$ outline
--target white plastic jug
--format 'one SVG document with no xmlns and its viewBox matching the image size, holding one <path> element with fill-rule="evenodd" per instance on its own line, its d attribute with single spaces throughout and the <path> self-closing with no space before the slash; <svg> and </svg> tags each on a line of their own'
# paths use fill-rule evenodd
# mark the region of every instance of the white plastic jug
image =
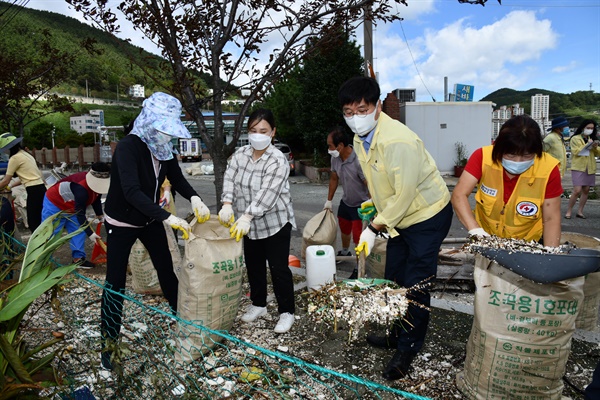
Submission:
<svg viewBox="0 0 600 400">
<path fill-rule="evenodd" d="M 335 281 L 336 273 L 336 267 L 334 249 L 331 245 L 313 245 L 306 248 L 306 280 L 308 288 L 314 290 L 318 290 L 326 283 Z"/>
</svg>

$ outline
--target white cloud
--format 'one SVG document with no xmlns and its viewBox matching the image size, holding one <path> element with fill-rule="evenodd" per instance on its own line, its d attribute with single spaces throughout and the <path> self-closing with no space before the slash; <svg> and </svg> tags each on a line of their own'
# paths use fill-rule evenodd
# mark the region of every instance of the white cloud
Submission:
<svg viewBox="0 0 600 400">
<path fill-rule="evenodd" d="M 383 89 L 388 91 L 397 87 L 415 87 L 419 97 L 426 95 L 426 89 L 421 82 L 421 78 L 437 100 L 441 100 L 443 89 L 443 78 L 449 76 L 450 92 L 454 83 L 473 84 L 482 91 L 504 87 L 517 87 L 537 71 L 530 68 L 530 63 L 535 63 L 545 51 L 557 46 L 558 36 L 553 29 L 549 20 L 538 19 L 534 11 L 512 11 L 498 21 L 479 27 L 473 26 L 468 19 L 462 18 L 438 30 L 427 29 L 423 36 L 409 41 L 409 45 L 416 62 L 417 67 L 421 74 L 420 78 L 416 72 L 403 38 L 391 30 L 388 36 L 378 41 L 379 51 L 378 67 Z"/>
<path fill-rule="evenodd" d="M 575 61 L 571 61 L 569 64 L 561 66 L 557 66 L 552 69 L 552 72 L 557 73 L 562 73 L 574 70 L 577 66 L 579 64 Z"/>
</svg>

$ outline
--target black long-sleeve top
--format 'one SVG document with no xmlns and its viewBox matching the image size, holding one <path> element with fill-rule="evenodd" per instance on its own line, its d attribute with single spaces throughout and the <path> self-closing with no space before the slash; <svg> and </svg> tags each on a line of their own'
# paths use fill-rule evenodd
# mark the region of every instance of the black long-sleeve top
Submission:
<svg viewBox="0 0 600 400">
<path fill-rule="evenodd" d="M 144 226 L 155 220 L 162 221 L 168 218 L 170 214 L 158 205 L 160 188 L 166 176 L 169 180 L 173 189 L 188 200 L 193 196 L 199 196 L 183 175 L 176 158 L 166 161 L 159 161 L 159 172 L 157 180 L 154 170 L 154 164 L 151 153 L 146 145 L 138 136 L 130 134 L 119 141 L 116 147 L 112 160 L 111 173 L 111 181 L 105 204 L 105 214 L 118 221 L 137 226 Z"/>
</svg>

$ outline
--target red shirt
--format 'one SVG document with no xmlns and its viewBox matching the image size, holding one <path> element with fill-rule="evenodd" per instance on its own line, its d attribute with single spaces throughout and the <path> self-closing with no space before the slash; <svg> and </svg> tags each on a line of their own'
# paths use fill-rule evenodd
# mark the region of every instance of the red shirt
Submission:
<svg viewBox="0 0 600 400">
<path fill-rule="evenodd" d="M 561 196 L 563 192 L 560 173 L 558 166 L 556 166 L 551 173 L 546 188 L 545 199 L 555 198 Z M 475 177 L 478 181 L 481 179 L 482 173 L 483 154 L 481 148 L 478 148 L 470 157 L 465 167 L 465 170 Z M 504 203 L 507 203 L 515 188 L 519 175 L 511 179 L 508 176 L 505 170 L 503 175 L 504 185 Z"/>
</svg>

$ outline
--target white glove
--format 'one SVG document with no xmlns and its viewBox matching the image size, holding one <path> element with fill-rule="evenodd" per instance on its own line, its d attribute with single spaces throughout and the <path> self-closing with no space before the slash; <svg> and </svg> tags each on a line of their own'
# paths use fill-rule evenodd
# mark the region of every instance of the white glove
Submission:
<svg viewBox="0 0 600 400">
<path fill-rule="evenodd" d="M 163 208 L 169 205 L 170 203 L 171 195 L 170 190 L 168 190 L 164 189 L 162 197 L 159 200 L 159 206 Z"/>
<path fill-rule="evenodd" d="M 93 232 L 88 238 L 91 242 L 95 244 L 99 238 L 101 241 L 101 236 Z"/>
<path fill-rule="evenodd" d="M 21 185 L 21 183 L 20 178 L 14 178 L 8 183 L 7 187 L 10 189 L 14 188 L 13 187 Z"/>
<path fill-rule="evenodd" d="M 490 233 L 489 235 L 483 228 L 479 227 L 480 228 L 475 228 L 468 231 L 468 235 L 471 236 L 490 237 Z"/>
<path fill-rule="evenodd" d="M 190 199 L 193 211 L 199 223 L 203 223 L 210 219 L 210 211 L 206 205 L 202 201 L 199 196 L 192 196 Z"/>
<path fill-rule="evenodd" d="M 230 229 L 231 237 L 236 239 L 238 241 L 249 232 L 250 228 L 250 224 L 253 218 L 254 217 L 248 214 L 245 214 L 237 220 Z"/>
<path fill-rule="evenodd" d="M 181 230 L 183 234 L 183 239 L 186 240 L 189 238 L 189 232 L 191 228 L 187 221 L 174 215 L 170 215 L 166 220 L 169 225 L 173 228 L 176 229 Z"/>
<path fill-rule="evenodd" d="M 331 211 L 333 211 L 332 205 L 332 201 L 331 200 L 327 200 L 324 205 L 323 209 L 327 209 Z"/>
<path fill-rule="evenodd" d="M 231 204 L 223 204 L 222 208 L 221 209 L 218 214 L 218 218 L 220 223 L 224 226 L 226 227 L 230 227 L 234 222 L 235 221 L 233 209 Z"/>
<path fill-rule="evenodd" d="M 359 243 L 355 249 L 355 252 L 357 256 L 363 251 L 365 252 L 365 257 L 369 255 L 373 248 L 376 236 L 376 234 L 367 227 L 361 234 L 359 241 Z"/>
</svg>

